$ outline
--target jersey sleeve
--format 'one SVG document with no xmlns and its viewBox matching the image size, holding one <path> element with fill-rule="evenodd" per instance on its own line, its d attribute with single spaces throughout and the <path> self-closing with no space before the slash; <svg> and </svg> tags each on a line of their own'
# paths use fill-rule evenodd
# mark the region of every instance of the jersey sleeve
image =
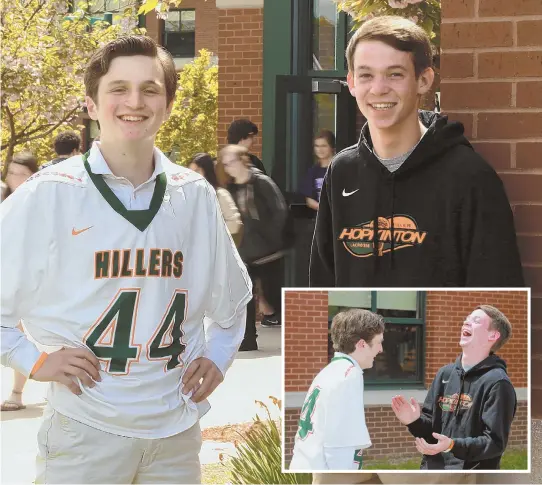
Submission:
<svg viewBox="0 0 542 485">
<path fill-rule="evenodd" d="M 211 257 L 214 262 L 212 266 L 212 286 L 209 293 L 209 304 L 206 312 L 206 316 L 224 328 L 230 327 L 236 320 L 235 316 L 239 309 L 247 304 L 252 297 L 252 284 L 246 268 L 239 255 L 221 214 L 217 199 L 209 185 L 208 187 L 207 200 L 209 216 L 209 236 L 213 242 L 212 246 Z"/>
<path fill-rule="evenodd" d="M 24 334 L 16 328 L 19 321 L 29 316 L 38 303 L 47 271 L 50 249 L 53 242 L 52 236 L 53 230 L 47 210 L 51 210 L 45 198 L 39 195 L 36 185 L 30 181 L 19 188 L 0 205 L 0 232 L 2 253 L 1 276 L 1 363 L 16 370 L 27 377 L 41 353 L 34 344 L 29 341 Z"/>
<path fill-rule="evenodd" d="M 363 377 L 356 373 L 343 380 L 340 384 L 330 391 L 326 403 L 324 437 L 324 448 L 330 448 L 353 447 L 357 449 L 363 449 L 371 446 L 370 438 L 365 419 L 363 397 Z"/>
</svg>

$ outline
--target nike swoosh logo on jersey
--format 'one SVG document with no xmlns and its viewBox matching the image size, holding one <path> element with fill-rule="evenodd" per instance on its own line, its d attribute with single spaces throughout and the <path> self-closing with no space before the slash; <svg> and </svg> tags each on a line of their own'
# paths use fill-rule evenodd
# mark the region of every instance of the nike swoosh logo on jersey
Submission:
<svg viewBox="0 0 542 485">
<path fill-rule="evenodd" d="M 72 236 L 76 236 L 92 228 L 94 226 L 90 226 L 89 227 L 79 230 L 74 229 L 76 228 L 72 228 Z"/>
<path fill-rule="evenodd" d="M 442 383 L 445 384 L 449 382 L 449 378 L 448 380 L 442 380 Z"/>
<path fill-rule="evenodd" d="M 358 191 L 360 190 L 358 189 L 357 189 L 351 192 L 346 192 L 346 189 L 343 189 L 342 195 L 344 196 L 342 197 L 347 197 L 351 195 L 352 195 Z"/>
</svg>

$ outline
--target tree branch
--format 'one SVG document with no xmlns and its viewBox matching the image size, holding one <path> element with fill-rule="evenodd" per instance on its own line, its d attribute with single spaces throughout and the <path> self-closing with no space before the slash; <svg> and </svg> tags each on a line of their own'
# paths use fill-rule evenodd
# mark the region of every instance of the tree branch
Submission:
<svg viewBox="0 0 542 485">
<path fill-rule="evenodd" d="M 45 137 L 51 133 L 57 128 L 74 116 L 79 109 L 79 106 L 72 110 L 58 122 L 50 128 L 44 132 L 43 132 L 38 135 L 32 137 L 27 135 L 27 137 L 19 139 L 18 144 L 24 143 Z M 30 133 L 31 134 L 36 133 L 39 129 L 43 129 L 48 125 L 41 125 Z"/>
</svg>

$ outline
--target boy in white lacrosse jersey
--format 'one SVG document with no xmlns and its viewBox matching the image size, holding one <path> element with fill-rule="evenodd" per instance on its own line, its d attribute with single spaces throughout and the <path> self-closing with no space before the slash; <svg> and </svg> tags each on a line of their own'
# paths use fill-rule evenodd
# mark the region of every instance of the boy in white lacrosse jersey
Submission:
<svg viewBox="0 0 542 485">
<path fill-rule="evenodd" d="M 177 76 L 171 55 L 146 36 L 129 36 L 108 43 L 92 56 L 85 75 L 86 101 L 89 115 L 100 123 L 101 137 L 84 156 L 76 156 L 39 172 L 0 205 L 0 230 L 2 239 L 1 362 L 36 380 L 51 382 L 44 421 L 38 435 L 37 483 L 200 483 L 199 451 L 202 444 L 198 418 L 209 408 L 206 399 L 222 380 L 244 335 L 245 307 L 251 296 L 251 283 L 223 221 L 214 191 L 201 175 L 170 162 L 154 145 L 156 133 L 171 111 L 177 86 Z M 15 326 L 22 317 L 29 334 L 40 344 L 63 348 L 50 354 L 41 353 Z"/>
<path fill-rule="evenodd" d="M 362 450 L 372 445 L 365 421 L 363 398 L 363 370 L 373 366 L 375 356 L 382 351 L 384 321 L 382 317 L 369 311 L 360 309 L 351 309 L 340 313 L 334 317 L 331 328 L 331 337 L 336 351 L 332 360 L 315 378 L 310 387 L 302 409 L 291 463 L 290 470 L 318 471 L 333 470 L 362 470 Z"/>
</svg>

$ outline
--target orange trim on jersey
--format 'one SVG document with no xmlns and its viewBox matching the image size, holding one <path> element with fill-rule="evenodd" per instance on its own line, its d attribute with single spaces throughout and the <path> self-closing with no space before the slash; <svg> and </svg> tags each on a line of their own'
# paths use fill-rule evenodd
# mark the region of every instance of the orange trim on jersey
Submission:
<svg viewBox="0 0 542 485">
<path fill-rule="evenodd" d="M 149 340 L 146 345 L 146 353 L 148 361 L 155 361 L 164 360 L 167 362 L 164 366 L 164 372 L 167 372 L 167 365 L 172 356 L 150 358 L 150 348 L 153 341 L 163 325 L 164 321 L 168 314 L 178 293 L 185 293 L 185 307 L 183 319 L 180 325 L 181 329 L 181 334 L 180 343 L 186 346 L 186 343 L 183 339 L 184 332 L 182 331 L 182 327 L 186 319 L 188 308 L 188 290 L 184 290 L 176 289 L 174 292 L 172 297 L 160 322 L 155 331 Z M 171 343 L 173 343 L 172 333 L 175 322 L 175 318 L 173 318 L 171 324 L 164 334 L 158 348 L 163 348 L 169 346 L 162 343 L 164 339 L 168 334 L 171 338 Z M 181 359 L 181 355 L 178 356 L 179 364 L 174 367 L 184 364 Z"/>
<path fill-rule="evenodd" d="M 47 359 L 48 355 L 46 352 L 42 352 L 40 356 L 34 365 L 30 372 L 29 377 L 30 378 L 32 378 L 35 373 L 41 368 L 46 359 Z"/>
<path fill-rule="evenodd" d="M 106 328 L 97 341 L 96 344 L 102 347 L 110 347 L 110 348 L 114 346 L 114 333 L 115 335 L 118 319 L 118 313 L 117 317 L 113 318 L 110 324 Z M 104 342 L 104 338 L 109 334 L 109 340 Z"/>
<path fill-rule="evenodd" d="M 83 337 L 82 341 L 86 344 L 86 340 L 100 322 L 116 301 L 120 293 L 126 291 L 135 291 L 137 294 L 134 309 L 134 313 L 131 324 L 130 345 L 137 348 L 137 356 L 134 358 L 128 358 L 127 372 L 123 373 L 115 373 L 110 375 L 117 376 L 128 375 L 130 371 L 131 362 L 137 362 L 140 360 L 141 348 L 141 344 L 135 344 L 134 341 L 135 329 L 137 321 L 137 315 L 141 288 L 120 288 L 107 307 L 97 319 Z M 97 357 L 97 359 L 105 364 L 105 372 L 109 373 L 111 358 L 101 358 Z M 103 346 L 110 347 L 107 344 Z M 115 322 L 118 320 L 116 317 Z M 101 340 L 102 336 L 98 339 Z"/>
</svg>

